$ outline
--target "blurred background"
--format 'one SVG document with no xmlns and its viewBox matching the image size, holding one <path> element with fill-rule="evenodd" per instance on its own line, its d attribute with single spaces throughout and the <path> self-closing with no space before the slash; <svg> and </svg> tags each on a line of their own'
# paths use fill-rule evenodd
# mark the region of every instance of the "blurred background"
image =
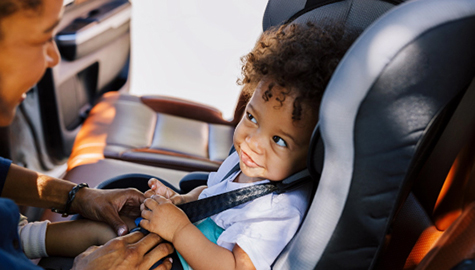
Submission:
<svg viewBox="0 0 475 270">
<path fill-rule="evenodd" d="M 132 38 L 130 92 L 137 95 L 156 94 L 178 97 L 206 104 L 217 108 L 222 111 L 225 119 L 232 118 L 239 93 L 241 88 L 235 82 L 240 76 L 240 58 L 252 49 L 256 40 L 262 32 L 262 20 L 267 0 L 195 0 L 131 0 L 133 7 L 131 31 Z"/>
</svg>

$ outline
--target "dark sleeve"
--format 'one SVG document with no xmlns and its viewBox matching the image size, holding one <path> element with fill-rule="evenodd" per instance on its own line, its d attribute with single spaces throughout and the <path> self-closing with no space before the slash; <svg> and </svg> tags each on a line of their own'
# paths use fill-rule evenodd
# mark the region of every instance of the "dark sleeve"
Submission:
<svg viewBox="0 0 475 270">
<path fill-rule="evenodd" d="M 0 157 L 0 194 L 1 194 L 6 180 L 7 174 L 9 170 L 11 164 L 11 160 L 10 160 Z"/>
<path fill-rule="evenodd" d="M 0 198 L 0 239 L 0 269 L 19 270 L 39 270 L 43 269 L 34 264 L 26 257 L 21 248 L 18 233 L 19 210 L 16 204 L 11 199 Z"/>
</svg>

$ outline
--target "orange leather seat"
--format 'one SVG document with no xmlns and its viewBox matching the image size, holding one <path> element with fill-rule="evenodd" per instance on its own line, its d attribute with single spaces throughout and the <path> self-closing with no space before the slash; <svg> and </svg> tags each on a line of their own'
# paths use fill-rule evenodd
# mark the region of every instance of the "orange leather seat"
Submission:
<svg viewBox="0 0 475 270">
<path fill-rule="evenodd" d="M 142 164 L 188 171 L 215 171 L 227 156 L 232 145 L 232 139 L 234 128 L 240 119 L 245 103 L 242 97 L 238 103 L 234 119 L 230 122 L 223 119 L 221 113 L 217 109 L 204 105 L 180 99 L 161 96 L 145 96 L 139 97 L 115 92 L 111 92 L 104 95 L 100 101 L 94 106 L 76 138 L 68 164 L 68 171 L 80 165 L 94 163 L 104 158 L 117 159 Z"/>
<path fill-rule="evenodd" d="M 411 270 L 416 269 L 444 270 L 453 268 L 464 259 L 471 259 L 475 258 L 475 157 L 475 140 L 471 140 L 459 153 L 448 174 L 434 204 L 430 207 L 427 198 L 433 196 L 420 196 L 416 193 L 411 193 L 395 219 L 392 232 L 388 236 L 388 245 L 377 268 L 386 270 L 397 269 Z"/>
</svg>

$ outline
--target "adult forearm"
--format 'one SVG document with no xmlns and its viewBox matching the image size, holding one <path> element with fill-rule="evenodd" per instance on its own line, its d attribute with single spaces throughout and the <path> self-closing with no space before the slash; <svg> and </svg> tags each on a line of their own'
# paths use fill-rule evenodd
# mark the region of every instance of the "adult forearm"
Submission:
<svg viewBox="0 0 475 270">
<path fill-rule="evenodd" d="M 40 174 L 25 168 L 12 164 L 7 175 L 7 176 L 1 196 L 9 198 L 13 200 L 18 204 L 22 205 L 26 205 L 44 208 L 56 208 L 60 209 L 64 208 L 69 192 L 75 185 L 74 183 Z"/>
<path fill-rule="evenodd" d="M 49 256 L 59 256 L 74 257 L 85 251 L 88 248 L 93 245 L 103 245 L 112 238 L 116 237 L 116 233 L 105 223 L 83 219 L 79 220 L 49 223 L 46 235 L 46 249 Z"/>
</svg>

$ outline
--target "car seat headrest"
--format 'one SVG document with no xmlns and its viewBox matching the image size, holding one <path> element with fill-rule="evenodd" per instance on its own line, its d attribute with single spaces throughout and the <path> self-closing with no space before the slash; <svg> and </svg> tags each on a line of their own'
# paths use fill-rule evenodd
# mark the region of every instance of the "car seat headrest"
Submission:
<svg viewBox="0 0 475 270">
<path fill-rule="evenodd" d="M 475 76 L 475 2 L 471 0 L 415 0 L 403 4 L 386 13 L 366 30 L 350 49 L 340 63 L 325 92 L 320 109 L 319 128 L 324 147 L 324 163 L 319 185 L 313 201 L 300 230 L 276 261 L 273 269 L 368 269 L 374 264 L 394 214 L 402 198 L 406 186 L 423 158 L 425 150 L 433 144 L 441 127 L 439 120 L 446 107 L 456 102 Z M 314 160 L 317 167 L 318 160 Z"/>
<path fill-rule="evenodd" d="M 331 21 L 342 22 L 348 27 L 359 30 L 363 30 L 377 18 L 395 5 L 392 3 L 380 0 L 300 0 L 296 1 L 274 0 L 269 0 L 263 18 L 263 29 L 264 31 L 273 26 L 277 26 L 287 22 L 303 23 L 307 21 L 318 22 L 324 20 L 330 19 Z"/>
</svg>

